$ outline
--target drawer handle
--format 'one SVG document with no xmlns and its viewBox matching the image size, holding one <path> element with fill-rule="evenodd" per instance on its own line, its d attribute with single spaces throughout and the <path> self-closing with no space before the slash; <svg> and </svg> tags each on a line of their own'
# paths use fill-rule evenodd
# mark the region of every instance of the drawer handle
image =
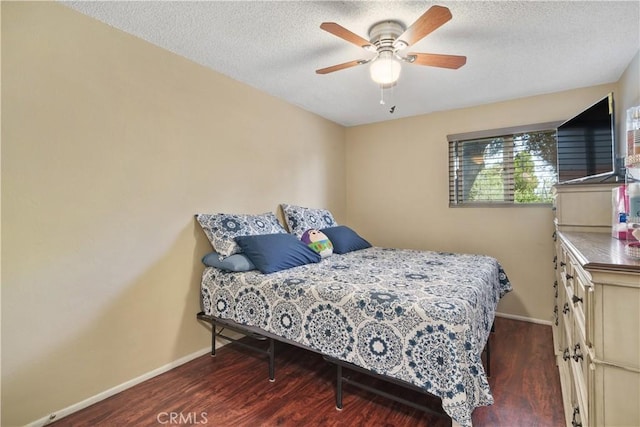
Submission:
<svg viewBox="0 0 640 427">
<path fill-rule="evenodd" d="M 573 279 L 574 276 L 570 275 L 571 274 L 566 274 L 565 276 L 567 280 L 569 280 Z"/>
<path fill-rule="evenodd" d="M 554 289 L 557 289 L 558 287 L 558 282 L 556 279 L 554 282 L 553 288 L 554 286 Z"/>
<path fill-rule="evenodd" d="M 573 357 L 574 361 L 578 362 L 579 360 L 583 360 L 583 356 L 581 350 L 580 344 L 579 343 L 574 346 L 574 353 Z"/>
<path fill-rule="evenodd" d="M 572 302 L 575 304 L 579 302 L 583 303 L 583 298 L 579 297 L 574 294 L 573 296 L 572 294 Z"/>
<path fill-rule="evenodd" d="M 570 311 L 569 304 L 567 303 L 565 303 L 563 307 L 563 310 L 562 310 L 564 314 L 566 314 Z"/>
<path fill-rule="evenodd" d="M 565 262 L 561 261 L 560 264 L 561 267 L 563 267 L 567 265 Z"/>
<path fill-rule="evenodd" d="M 573 427 L 582 427 L 582 423 L 576 420 L 576 416 L 580 414 L 579 407 L 577 406 L 575 406 L 573 411 L 572 424 Z"/>
<path fill-rule="evenodd" d="M 559 322 L 558 317 L 559 312 L 558 307 L 556 304 L 554 307 L 554 314 L 555 326 L 558 326 Z"/>
<path fill-rule="evenodd" d="M 566 361 L 571 358 L 569 348 L 565 348 L 565 350 L 563 352 L 563 360 Z"/>
</svg>

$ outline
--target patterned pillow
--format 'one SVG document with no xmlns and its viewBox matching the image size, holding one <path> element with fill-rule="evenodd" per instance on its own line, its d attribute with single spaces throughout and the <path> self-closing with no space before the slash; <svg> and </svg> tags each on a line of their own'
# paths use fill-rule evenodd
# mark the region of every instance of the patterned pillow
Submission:
<svg viewBox="0 0 640 427">
<path fill-rule="evenodd" d="M 317 229 L 317 230 L 338 225 L 331 213 L 331 212 L 325 209 L 319 209 L 309 208 L 286 204 L 281 204 L 286 224 L 290 233 L 291 231 L 299 240 L 304 232 L 310 229 Z"/>
<path fill-rule="evenodd" d="M 197 214 L 196 218 L 216 252 L 218 253 L 221 259 L 242 251 L 234 239 L 239 236 L 272 234 L 277 233 L 286 233 L 286 231 L 279 222 L 274 213 L 270 212 L 258 215 L 244 214 Z"/>
</svg>

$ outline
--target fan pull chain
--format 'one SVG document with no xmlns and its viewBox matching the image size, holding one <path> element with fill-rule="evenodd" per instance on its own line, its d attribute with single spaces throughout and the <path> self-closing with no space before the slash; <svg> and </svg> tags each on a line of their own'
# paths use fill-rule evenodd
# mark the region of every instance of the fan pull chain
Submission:
<svg viewBox="0 0 640 427">
<path fill-rule="evenodd" d="M 386 105 L 386 103 L 384 99 L 384 91 L 385 89 L 383 85 L 380 85 L 380 105 Z M 391 93 L 389 97 L 392 101 L 394 97 L 394 87 L 390 87 Z M 395 110 L 396 106 L 394 104 L 390 109 L 388 113 L 393 114 Z"/>
</svg>

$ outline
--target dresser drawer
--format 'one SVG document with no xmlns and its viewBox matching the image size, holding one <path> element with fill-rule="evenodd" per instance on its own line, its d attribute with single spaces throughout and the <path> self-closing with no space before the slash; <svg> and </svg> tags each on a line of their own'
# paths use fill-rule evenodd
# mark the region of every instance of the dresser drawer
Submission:
<svg viewBox="0 0 640 427">
<path fill-rule="evenodd" d="M 580 366 L 573 360 L 572 354 L 566 354 L 560 362 L 563 366 L 559 366 L 561 375 L 564 373 L 569 380 L 564 382 L 567 384 L 568 392 L 568 396 L 563 395 L 565 410 L 565 416 L 568 427 L 582 426 L 585 427 L 589 426 L 589 407 L 588 378 L 583 377 Z"/>
<path fill-rule="evenodd" d="M 583 426 L 588 426 L 589 404 L 588 393 L 589 387 L 592 382 L 592 373 L 590 370 L 590 365 L 592 361 L 591 352 L 589 347 L 585 343 L 581 336 L 574 335 L 574 343 L 571 349 L 571 358 L 570 363 L 573 374 L 576 391 L 576 400 L 580 408 L 580 412 Z"/>
<path fill-rule="evenodd" d="M 561 247 L 561 251 L 559 252 L 558 259 L 558 274 L 560 281 L 565 287 L 570 285 L 569 281 L 572 277 L 571 265 L 571 261 L 570 257 L 564 248 Z"/>
<path fill-rule="evenodd" d="M 589 311 L 591 302 L 592 287 L 581 279 L 581 276 L 578 270 L 574 270 L 576 276 L 572 281 L 572 295 L 568 297 L 573 307 L 574 319 L 574 326 L 576 329 L 576 333 L 579 334 L 581 340 L 591 347 L 592 344 L 589 338 L 589 332 L 590 333 L 586 315 Z"/>
<path fill-rule="evenodd" d="M 586 314 L 589 313 L 591 301 L 592 287 L 590 275 L 584 271 L 576 259 L 563 247 L 563 262 L 562 273 L 564 277 L 565 290 L 567 295 L 566 298 L 570 305 L 573 313 L 574 325 L 580 335 L 582 341 L 591 346 L 590 333 Z"/>
<path fill-rule="evenodd" d="M 571 361 L 573 350 L 575 344 L 574 321 L 574 312 L 571 303 L 565 300 L 562 306 L 560 315 L 561 321 L 561 334 L 562 336 L 560 342 L 561 350 L 564 361 Z"/>
</svg>

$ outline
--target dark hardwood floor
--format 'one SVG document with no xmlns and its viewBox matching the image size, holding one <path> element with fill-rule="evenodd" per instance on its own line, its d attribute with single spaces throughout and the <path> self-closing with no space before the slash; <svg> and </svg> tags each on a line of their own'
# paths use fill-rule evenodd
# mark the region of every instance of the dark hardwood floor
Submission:
<svg viewBox="0 0 640 427">
<path fill-rule="evenodd" d="M 138 426 L 167 425 L 252 426 L 448 426 L 450 421 L 345 385 L 342 411 L 335 409 L 335 368 L 327 364 L 320 355 L 277 342 L 276 347 L 276 382 L 268 382 L 267 358 L 231 345 L 218 350 L 216 357 L 203 356 L 57 421 L 54 426 Z M 495 402 L 493 406 L 477 408 L 473 414 L 474 426 L 508 427 L 527 426 L 564 426 L 564 419 L 559 379 L 552 349 L 551 327 L 501 318 L 496 318 L 496 333 L 491 336 L 492 358 L 490 383 Z M 424 401 L 426 396 L 384 383 L 384 391 Z M 439 407 L 438 399 L 432 399 L 434 407 Z"/>
</svg>

